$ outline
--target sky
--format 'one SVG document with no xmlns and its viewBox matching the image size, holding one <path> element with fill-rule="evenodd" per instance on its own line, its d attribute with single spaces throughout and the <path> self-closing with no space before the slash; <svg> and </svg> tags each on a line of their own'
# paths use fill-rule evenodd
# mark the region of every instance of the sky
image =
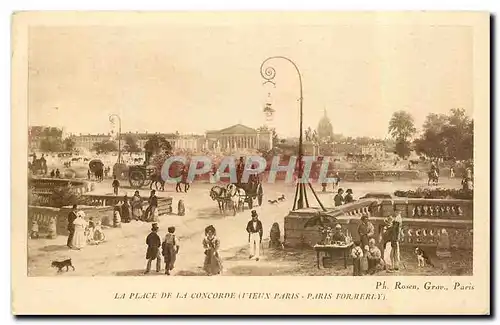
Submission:
<svg viewBox="0 0 500 325">
<path fill-rule="evenodd" d="M 472 49 L 472 34 L 470 29 L 461 26 L 387 25 L 379 24 L 325 25 L 279 24 L 268 21 L 264 24 L 218 25 L 204 24 L 109 26 L 74 26 L 32 27 L 29 36 L 29 125 L 62 125 L 67 133 L 107 133 L 117 128 L 109 122 L 109 114 L 120 114 L 122 122 L 122 131 L 174 132 L 203 134 L 208 130 L 217 130 L 239 123 L 255 128 L 267 123 L 262 108 L 269 99 L 276 111 L 270 124 L 281 136 L 298 136 L 299 114 L 299 85 L 297 73 L 289 62 L 277 59 L 269 61 L 276 70 L 275 86 L 264 84 L 260 72 L 261 63 L 269 56 L 286 56 L 293 60 L 300 69 L 303 85 L 304 127 L 316 128 L 325 110 L 333 123 L 334 132 L 350 136 L 366 136 L 384 138 L 388 136 L 388 122 L 394 111 L 407 110 L 413 115 L 419 129 L 428 113 L 445 113 L 454 108 L 463 108 L 471 115 L 473 110 Z"/>
</svg>

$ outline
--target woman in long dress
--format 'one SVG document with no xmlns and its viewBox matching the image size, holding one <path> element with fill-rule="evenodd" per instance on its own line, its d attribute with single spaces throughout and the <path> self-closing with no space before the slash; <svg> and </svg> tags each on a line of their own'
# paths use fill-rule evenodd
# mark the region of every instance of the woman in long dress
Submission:
<svg viewBox="0 0 500 325">
<path fill-rule="evenodd" d="M 134 195 L 132 198 L 132 203 L 131 201 L 133 219 L 136 220 L 142 220 L 143 214 L 142 203 L 142 199 L 139 194 L 139 191 L 135 191 Z"/>
<path fill-rule="evenodd" d="M 85 232 L 87 225 L 87 223 L 84 218 L 86 214 L 82 211 L 78 211 L 80 212 L 77 212 L 77 217 L 73 222 L 75 230 L 72 244 L 73 248 L 78 249 L 78 250 L 82 248 L 86 245 L 86 239 Z"/>
<path fill-rule="evenodd" d="M 203 240 L 203 247 L 205 251 L 204 267 L 203 268 L 208 275 L 219 275 L 222 271 L 222 262 L 218 252 L 220 248 L 220 240 L 216 236 L 216 229 L 211 225 L 205 228 L 205 237 Z"/>
</svg>

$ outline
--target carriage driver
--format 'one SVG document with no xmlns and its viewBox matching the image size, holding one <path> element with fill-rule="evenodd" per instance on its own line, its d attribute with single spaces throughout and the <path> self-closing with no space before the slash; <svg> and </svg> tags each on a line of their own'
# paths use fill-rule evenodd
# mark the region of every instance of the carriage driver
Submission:
<svg viewBox="0 0 500 325">
<path fill-rule="evenodd" d="M 254 209 L 251 212 L 252 219 L 247 223 L 246 231 L 248 232 L 249 250 L 250 254 L 248 259 L 252 259 L 255 256 L 256 261 L 259 261 L 260 255 L 260 246 L 262 242 L 263 231 L 263 227 L 261 222 L 258 218 L 258 214 Z"/>
</svg>

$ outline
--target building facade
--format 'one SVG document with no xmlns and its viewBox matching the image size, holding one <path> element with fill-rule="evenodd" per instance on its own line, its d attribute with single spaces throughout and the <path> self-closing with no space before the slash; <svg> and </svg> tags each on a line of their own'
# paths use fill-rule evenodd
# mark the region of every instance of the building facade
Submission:
<svg viewBox="0 0 500 325">
<path fill-rule="evenodd" d="M 95 143 L 97 143 L 105 141 L 112 141 L 113 137 L 109 134 L 78 134 L 80 135 L 76 135 L 72 138 L 75 143 L 75 149 L 77 149 L 92 150 Z"/>
<path fill-rule="evenodd" d="M 144 150 L 145 145 L 151 136 L 157 136 L 165 138 L 170 144 L 174 150 L 177 149 L 185 150 L 196 151 L 200 150 L 203 146 L 204 140 L 204 136 L 194 135 L 184 135 L 169 133 L 147 133 L 149 132 L 141 133 L 132 133 L 122 133 L 121 137 L 122 139 L 122 145 L 128 136 L 132 136 L 135 140 L 138 147 L 142 150 Z"/>
<path fill-rule="evenodd" d="M 251 128 L 241 124 L 237 124 L 221 130 L 208 131 L 206 134 L 206 142 L 205 147 L 209 150 L 219 152 L 224 151 L 252 149 L 255 150 L 261 149 L 262 150 L 271 150 L 273 147 L 272 136 L 272 132 L 268 130 L 260 130 Z"/>
</svg>

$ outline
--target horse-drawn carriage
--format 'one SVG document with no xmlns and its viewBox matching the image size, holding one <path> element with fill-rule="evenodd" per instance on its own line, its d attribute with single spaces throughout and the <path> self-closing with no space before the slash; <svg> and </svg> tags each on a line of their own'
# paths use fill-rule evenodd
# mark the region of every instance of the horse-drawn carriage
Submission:
<svg viewBox="0 0 500 325">
<path fill-rule="evenodd" d="M 241 178 L 238 178 L 238 182 L 229 184 L 225 187 L 217 185 L 210 190 L 210 195 L 213 200 L 218 202 L 219 210 L 221 214 L 225 214 L 227 210 L 232 210 L 234 217 L 238 211 L 244 211 L 245 203 L 247 204 L 249 209 L 252 209 L 254 205 L 254 200 L 257 200 L 258 206 L 262 205 L 263 195 L 263 189 L 262 184 L 258 176 L 252 174 L 247 183 L 241 182 Z"/>
<path fill-rule="evenodd" d="M 151 165 L 147 166 L 148 165 L 133 165 L 129 167 L 129 182 L 131 187 L 138 189 L 144 186 L 149 186 L 153 180 L 154 176 L 157 175 L 157 168 Z"/>
</svg>

